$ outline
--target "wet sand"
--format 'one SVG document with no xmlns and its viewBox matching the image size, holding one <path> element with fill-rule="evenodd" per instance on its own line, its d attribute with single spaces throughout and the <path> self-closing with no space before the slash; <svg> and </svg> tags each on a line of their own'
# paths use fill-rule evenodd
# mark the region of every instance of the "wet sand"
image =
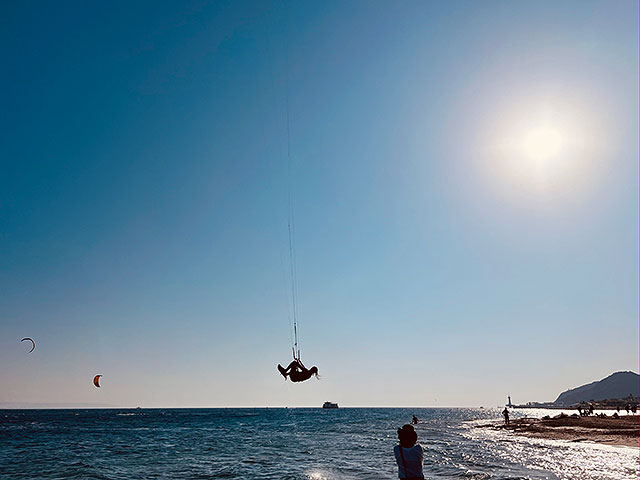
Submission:
<svg viewBox="0 0 640 480">
<path fill-rule="evenodd" d="M 621 445 L 639 448 L 640 434 L 640 416 L 622 416 L 618 418 L 603 418 L 590 416 L 588 417 L 570 417 L 545 419 L 527 418 L 512 419 L 507 426 L 503 422 L 479 426 L 483 428 L 491 428 L 499 430 L 506 430 L 529 437 L 569 441 L 574 442 L 592 442 L 613 445 Z"/>
</svg>

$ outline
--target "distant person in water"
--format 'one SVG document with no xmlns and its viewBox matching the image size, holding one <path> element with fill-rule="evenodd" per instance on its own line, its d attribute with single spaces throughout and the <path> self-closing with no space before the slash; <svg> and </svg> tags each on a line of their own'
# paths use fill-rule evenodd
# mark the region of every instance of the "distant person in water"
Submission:
<svg viewBox="0 0 640 480">
<path fill-rule="evenodd" d="M 319 378 L 318 372 L 318 368 L 315 366 L 313 366 L 309 369 L 306 368 L 299 359 L 294 359 L 285 370 L 279 363 L 277 367 L 279 371 L 285 379 L 289 378 L 293 382 L 300 382 L 308 380 L 313 375 Z"/>
<path fill-rule="evenodd" d="M 419 423 L 419 420 L 417 416 L 413 415 L 412 417 L 411 424 L 413 424 L 414 425 Z"/>
<path fill-rule="evenodd" d="M 397 429 L 399 444 L 394 447 L 394 452 L 398 468 L 398 475 L 399 479 L 410 480 L 424 480 L 423 472 L 424 452 L 422 446 L 417 443 L 417 434 L 411 425 L 407 424 L 402 427 Z"/>
<path fill-rule="evenodd" d="M 502 413 L 503 417 L 504 415 L 505 425 L 509 425 L 509 412 L 507 408 L 505 407 L 504 411 Z"/>
</svg>

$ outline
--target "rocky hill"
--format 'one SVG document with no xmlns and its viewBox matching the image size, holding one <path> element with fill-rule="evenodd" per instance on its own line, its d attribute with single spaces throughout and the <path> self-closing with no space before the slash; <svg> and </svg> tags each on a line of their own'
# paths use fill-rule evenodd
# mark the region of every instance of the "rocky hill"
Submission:
<svg viewBox="0 0 640 480">
<path fill-rule="evenodd" d="M 575 388 L 566 391 L 560 394 L 553 404 L 558 405 L 564 405 L 566 406 L 582 402 L 596 401 L 608 399 L 621 399 L 626 398 L 630 395 L 637 398 L 640 394 L 640 376 L 633 372 L 628 371 L 624 372 L 617 372 L 601 380 Z"/>
</svg>

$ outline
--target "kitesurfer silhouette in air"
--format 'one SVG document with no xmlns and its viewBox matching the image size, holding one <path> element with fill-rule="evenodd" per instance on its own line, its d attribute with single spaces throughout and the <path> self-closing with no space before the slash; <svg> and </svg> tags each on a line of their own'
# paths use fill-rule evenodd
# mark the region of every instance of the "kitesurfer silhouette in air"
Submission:
<svg viewBox="0 0 640 480">
<path fill-rule="evenodd" d="M 294 205 L 292 197 L 291 156 L 290 119 L 289 111 L 288 72 L 287 73 L 286 131 L 287 133 L 287 158 L 289 171 L 288 200 L 288 223 L 289 269 L 291 284 L 291 307 L 289 319 L 291 323 L 293 361 L 285 368 L 278 364 L 277 369 L 286 381 L 287 377 L 292 382 L 302 382 L 310 379 L 313 374 L 319 380 L 318 369 L 315 365 L 308 369 L 304 366 L 300 359 L 300 350 L 298 344 L 298 326 L 297 273 L 295 239 Z"/>
<path fill-rule="evenodd" d="M 279 371 L 285 379 L 289 378 L 293 382 L 300 382 L 308 380 L 313 374 L 317 378 L 319 377 L 318 372 L 318 368 L 315 366 L 313 366 L 309 369 L 306 368 L 299 359 L 295 358 L 289 365 L 285 370 L 279 363 L 277 367 Z"/>
</svg>

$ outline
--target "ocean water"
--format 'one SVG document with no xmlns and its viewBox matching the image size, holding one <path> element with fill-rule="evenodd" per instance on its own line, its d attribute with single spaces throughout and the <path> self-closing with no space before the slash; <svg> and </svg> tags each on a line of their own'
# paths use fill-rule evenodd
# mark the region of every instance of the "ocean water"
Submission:
<svg viewBox="0 0 640 480">
<path fill-rule="evenodd" d="M 0 479 L 283 479 L 320 480 L 343 479 L 392 479 L 398 477 L 392 450 L 396 440 L 396 428 L 408 422 L 413 413 L 422 421 L 415 427 L 425 451 L 425 477 L 435 479 L 571 479 L 579 480 L 639 479 L 640 471 L 638 448 L 528 439 L 505 432 L 474 428 L 478 423 L 500 419 L 499 409 L 423 409 L 351 408 L 334 410 L 284 409 L 148 409 L 126 410 L 0 410 Z"/>
</svg>

